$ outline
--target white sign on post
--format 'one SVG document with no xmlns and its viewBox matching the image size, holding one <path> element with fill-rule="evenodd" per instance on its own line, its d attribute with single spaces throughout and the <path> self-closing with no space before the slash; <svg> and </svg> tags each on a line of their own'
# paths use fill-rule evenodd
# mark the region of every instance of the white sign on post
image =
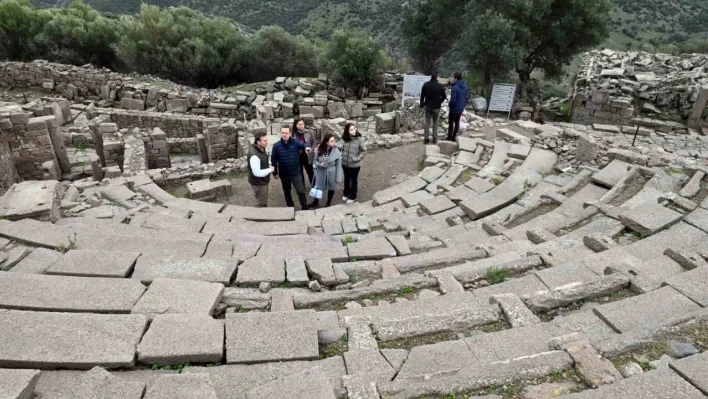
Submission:
<svg viewBox="0 0 708 399">
<path fill-rule="evenodd" d="M 410 75 L 404 75 L 403 89 L 402 102 L 402 106 L 405 106 L 405 100 L 408 98 L 420 98 L 421 93 L 424 83 L 430 80 L 432 76 Z"/>
<path fill-rule="evenodd" d="M 516 84 L 494 84 L 488 107 L 487 118 L 490 111 L 504 112 L 508 112 L 508 119 L 513 105 L 516 89 Z"/>
</svg>

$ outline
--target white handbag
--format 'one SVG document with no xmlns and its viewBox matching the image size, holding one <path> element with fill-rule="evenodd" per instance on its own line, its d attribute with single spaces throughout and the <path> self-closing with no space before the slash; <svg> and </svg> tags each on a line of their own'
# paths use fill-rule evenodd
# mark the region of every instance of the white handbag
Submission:
<svg viewBox="0 0 708 399">
<path fill-rule="evenodd" d="M 311 189 L 309 193 L 309 196 L 314 199 L 318 199 L 318 200 L 323 198 L 323 191 L 319 189 L 314 185 L 315 180 L 314 172 L 313 174 L 313 178 L 311 184 Z M 326 177 L 326 171 L 325 173 L 325 179 Z"/>
</svg>

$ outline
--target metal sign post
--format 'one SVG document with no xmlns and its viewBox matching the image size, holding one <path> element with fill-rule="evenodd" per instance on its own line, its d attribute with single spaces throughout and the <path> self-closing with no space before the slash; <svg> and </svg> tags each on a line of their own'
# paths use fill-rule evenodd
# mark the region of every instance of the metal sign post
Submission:
<svg viewBox="0 0 708 399">
<path fill-rule="evenodd" d="M 503 112 L 507 112 L 508 114 L 507 119 L 509 119 L 516 91 L 516 84 L 494 84 L 488 107 L 487 116 L 488 117 L 490 111 Z"/>
<path fill-rule="evenodd" d="M 424 83 L 430 80 L 432 76 L 412 75 L 404 75 L 403 89 L 402 102 L 402 107 L 406 106 L 405 105 L 405 100 L 409 98 L 420 98 L 421 93 Z"/>
</svg>

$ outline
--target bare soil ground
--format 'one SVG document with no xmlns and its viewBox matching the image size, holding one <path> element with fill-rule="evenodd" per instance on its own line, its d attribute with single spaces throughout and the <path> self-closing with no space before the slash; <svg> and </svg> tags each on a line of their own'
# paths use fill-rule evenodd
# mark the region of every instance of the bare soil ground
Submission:
<svg viewBox="0 0 708 399">
<path fill-rule="evenodd" d="M 389 149 L 382 149 L 369 152 L 363 162 L 359 178 L 358 202 L 364 202 L 372 199 L 374 193 L 391 186 L 392 177 L 400 174 L 417 175 L 425 153 L 424 143 L 420 142 Z M 255 200 L 253 192 L 247 180 L 247 174 L 238 174 L 229 177 L 234 193 L 232 197 L 219 199 L 219 202 L 247 206 L 255 206 Z M 272 179 L 269 186 L 269 206 L 275 207 L 286 206 L 280 181 Z M 166 190 L 176 196 L 182 197 L 188 193 L 185 184 L 175 187 L 165 187 Z M 336 205 L 342 203 L 342 185 L 336 193 L 331 204 Z M 299 203 L 296 194 L 293 188 L 292 193 L 296 209 L 300 209 Z M 309 191 L 310 183 L 306 182 L 306 195 Z M 325 206 L 322 201 L 320 206 Z M 308 202 L 312 200 L 308 197 Z"/>
</svg>

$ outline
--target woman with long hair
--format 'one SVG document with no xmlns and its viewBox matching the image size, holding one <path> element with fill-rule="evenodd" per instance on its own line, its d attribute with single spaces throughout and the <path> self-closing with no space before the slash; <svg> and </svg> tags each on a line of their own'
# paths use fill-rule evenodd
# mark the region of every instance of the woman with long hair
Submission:
<svg viewBox="0 0 708 399">
<path fill-rule="evenodd" d="M 323 192 L 327 190 L 327 201 L 326 206 L 330 207 L 335 191 L 337 190 L 342 178 L 341 167 L 341 152 L 336 146 L 335 140 L 333 134 L 326 134 L 323 138 L 317 150 L 313 164 L 315 176 L 315 186 Z M 308 207 L 315 207 L 319 205 L 318 199 L 314 199 L 312 204 Z"/>
<path fill-rule="evenodd" d="M 344 187 L 342 200 L 348 203 L 354 203 L 357 197 L 358 183 L 358 177 L 361 167 L 361 162 L 364 158 L 367 151 L 364 138 L 357 130 L 356 125 L 352 123 L 347 123 L 344 128 L 344 132 L 342 137 L 344 141 L 342 148 L 342 163 L 344 178 Z"/>
<path fill-rule="evenodd" d="M 292 133 L 293 139 L 297 142 L 303 143 L 308 146 L 314 149 L 315 148 L 314 135 L 311 130 L 306 128 L 304 120 L 301 118 L 295 118 L 292 127 Z M 299 153 L 299 157 L 301 168 L 304 168 L 310 183 L 312 181 L 314 175 L 313 170 L 314 151 L 309 154 L 301 150 Z M 302 173 L 303 177 L 303 183 L 304 185 L 305 173 Z"/>
</svg>

